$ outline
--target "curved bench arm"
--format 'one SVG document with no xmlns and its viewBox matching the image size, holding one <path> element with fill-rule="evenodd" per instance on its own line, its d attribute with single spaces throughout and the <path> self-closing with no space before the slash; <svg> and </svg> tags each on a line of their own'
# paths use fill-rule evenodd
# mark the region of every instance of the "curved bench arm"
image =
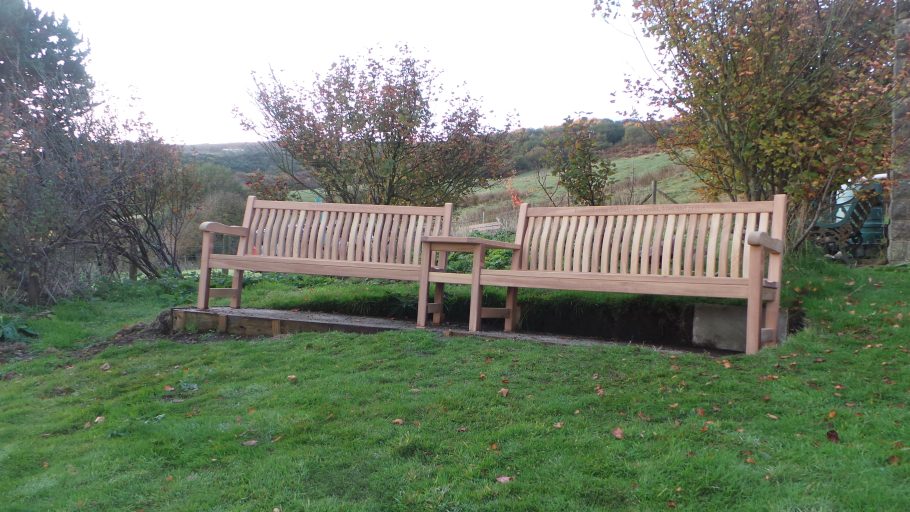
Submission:
<svg viewBox="0 0 910 512">
<path fill-rule="evenodd" d="M 242 226 L 229 226 L 216 222 L 204 222 L 198 227 L 204 232 L 221 234 L 233 236 L 244 237 L 248 235 L 249 229 Z"/>
<path fill-rule="evenodd" d="M 747 243 L 752 246 L 760 246 L 776 254 L 782 254 L 784 247 L 784 243 L 782 240 L 771 237 L 768 233 L 755 231 L 757 232 L 752 232 L 747 235 Z"/>
</svg>

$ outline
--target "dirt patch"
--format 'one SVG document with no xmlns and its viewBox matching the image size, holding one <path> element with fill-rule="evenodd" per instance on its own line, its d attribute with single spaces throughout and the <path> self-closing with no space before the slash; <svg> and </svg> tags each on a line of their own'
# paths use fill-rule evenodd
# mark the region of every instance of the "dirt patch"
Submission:
<svg viewBox="0 0 910 512">
<path fill-rule="evenodd" d="M 18 343 L 2 342 L 0 345 L 0 364 L 4 364 L 9 361 L 27 358 L 29 354 L 29 346 L 25 343 Z"/>
</svg>

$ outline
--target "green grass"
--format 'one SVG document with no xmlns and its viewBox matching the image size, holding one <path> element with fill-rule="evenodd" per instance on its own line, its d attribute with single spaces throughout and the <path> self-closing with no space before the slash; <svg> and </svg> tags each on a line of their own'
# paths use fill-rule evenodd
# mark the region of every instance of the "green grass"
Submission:
<svg viewBox="0 0 910 512">
<path fill-rule="evenodd" d="M 162 297 L 148 299 L 135 288 L 111 292 L 80 312 L 80 301 L 55 308 L 53 318 L 28 322 L 41 333 L 34 359 L 0 365 L 0 373 L 14 373 L 11 380 L 0 380 L 0 493 L 3 510 L 665 510 L 906 510 L 910 504 L 907 402 L 910 397 L 910 304 L 910 268 L 845 268 L 803 257 L 792 260 L 785 272 L 787 300 L 804 307 L 808 328 L 782 345 L 754 356 L 718 357 L 658 352 L 634 346 L 560 347 L 513 341 L 439 337 L 418 331 L 374 335 L 304 334 L 275 339 L 220 341 L 202 336 L 197 344 L 153 339 L 110 348 L 88 359 L 67 350 L 100 339 L 132 318 L 148 318 L 156 313 L 142 308 L 185 299 L 192 285 L 173 285 Z M 279 280 L 264 279 L 249 286 L 247 302 L 272 303 L 292 299 Z M 324 293 L 337 283 L 303 280 L 297 297 Z M 360 291 L 339 287 L 341 298 L 368 297 L 379 287 L 359 285 Z M 496 483 L 498 476 L 515 477 L 509 484 Z"/>
</svg>

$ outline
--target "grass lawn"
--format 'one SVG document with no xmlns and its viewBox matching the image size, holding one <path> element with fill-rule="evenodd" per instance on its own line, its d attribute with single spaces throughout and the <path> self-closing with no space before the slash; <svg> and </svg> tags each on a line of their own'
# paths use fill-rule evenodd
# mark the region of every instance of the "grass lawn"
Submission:
<svg viewBox="0 0 910 512">
<path fill-rule="evenodd" d="M 804 308 L 808 327 L 781 346 L 753 355 L 722 358 L 655 351 L 635 346 L 561 347 L 511 341 L 442 337 L 419 331 L 365 335 L 329 333 L 254 340 L 141 340 L 87 356 L 75 349 L 107 337 L 125 324 L 153 318 L 161 307 L 187 299 L 193 284 L 115 287 L 97 299 L 70 302 L 54 308 L 52 316 L 29 322 L 42 336 L 33 342 L 34 358 L 0 364 L 0 509 L 5 510 L 599 510 L 910 510 L 910 414 L 910 268 L 846 268 L 802 258 L 788 264 L 787 298 Z M 247 302 L 264 306 L 293 306 L 293 286 L 266 280 L 249 286 Z M 296 300 L 330 297 L 335 281 L 302 279 Z M 384 285 L 358 286 L 367 304 Z M 340 295 L 345 301 L 359 301 L 354 285 Z"/>
</svg>

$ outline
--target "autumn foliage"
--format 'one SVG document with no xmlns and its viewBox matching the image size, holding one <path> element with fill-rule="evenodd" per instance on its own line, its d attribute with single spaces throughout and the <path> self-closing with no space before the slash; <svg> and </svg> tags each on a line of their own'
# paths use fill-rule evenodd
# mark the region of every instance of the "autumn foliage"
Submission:
<svg viewBox="0 0 910 512">
<path fill-rule="evenodd" d="M 268 80 L 255 79 L 255 96 L 264 119 L 261 126 L 246 120 L 244 124 L 272 142 L 279 167 L 298 185 L 313 190 L 330 202 L 431 205 L 456 200 L 502 174 L 506 161 L 506 130 L 495 129 L 485 124 L 483 111 L 469 95 L 448 96 L 436 82 L 438 75 L 425 60 L 415 59 L 403 45 L 393 57 L 381 58 L 373 54 L 354 59 L 343 57 L 307 88 L 287 85 L 273 73 Z"/>
<path fill-rule="evenodd" d="M 750 3 L 733 0 L 679 2 L 671 0 L 639 0 L 633 17 L 644 26 L 645 35 L 655 39 L 662 56 L 658 69 L 661 79 L 629 81 L 628 89 L 651 104 L 654 114 L 672 112 L 670 128 L 659 135 L 662 147 L 704 181 L 708 195 L 731 200 L 764 200 L 778 193 L 790 194 L 792 207 L 802 211 L 792 217 L 803 220 L 794 233 L 799 240 L 831 193 L 848 180 L 886 170 L 890 160 L 890 102 L 893 94 L 892 67 L 893 2 L 841 0 L 762 0 Z M 597 1 L 594 8 L 610 16 L 616 12 L 615 2 Z"/>
</svg>

